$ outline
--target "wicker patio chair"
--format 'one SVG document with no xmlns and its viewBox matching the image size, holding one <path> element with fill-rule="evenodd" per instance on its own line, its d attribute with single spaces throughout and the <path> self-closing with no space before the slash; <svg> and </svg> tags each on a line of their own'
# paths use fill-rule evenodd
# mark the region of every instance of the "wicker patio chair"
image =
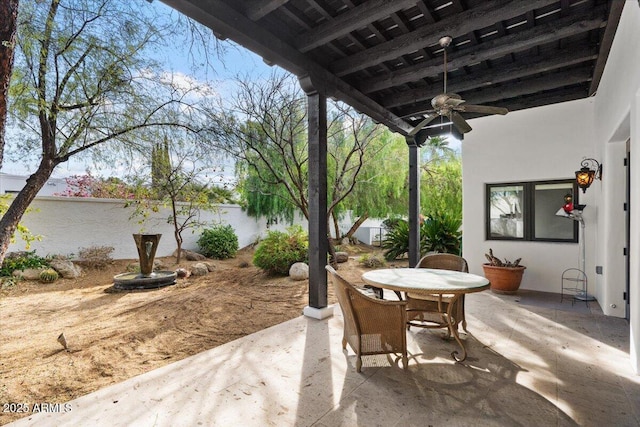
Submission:
<svg viewBox="0 0 640 427">
<path fill-rule="evenodd" d="M 454 296 L 445 294 L 419 295 L 409 293 L 406 295 L 408 315 L 408 326 L 431 327 L 442 328 L 446 327 L 446 321 L 442 314 L 447 312 L 448 306 Z M 468 265 L 465 259 L 457 255 L 445 253 L 435 253 L 424 256 L 415 267 L 418 268 L 425 268 L 449 270 L 453 271 L 468 272 Z M 454 327 L 458 328 L 461 323 L 465 332 L 467 328 L 464 306 L 464 294 L 460 296 L 452 310 Z"/>
<path fill-rule="evenodd" d="M 357 355 L 356 366 L 357 372 L 361 372 L 362 362 L 362 356 L 381 354 L 401 354 L 404 369 L 408 367 L 406 336 L 406 324 L 407 320 L 406 301 L 389 301 L 372 298 L 359 291 L 350 283 L 338 274 L 332 267 L 327 265 L 326 269 L 330 274 L 330 278 L 344 318 L 344 324 L 342 346 L 346 350 L 347 342 Z"/>
</svg>

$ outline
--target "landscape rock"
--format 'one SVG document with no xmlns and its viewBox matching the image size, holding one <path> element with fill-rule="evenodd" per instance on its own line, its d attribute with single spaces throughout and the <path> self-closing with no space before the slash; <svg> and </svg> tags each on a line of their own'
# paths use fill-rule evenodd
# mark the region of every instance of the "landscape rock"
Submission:
<svg viewBox="0 0 640 427">
<path fill-rule="evenodd" d="M 50 267 L 57 271 L 62 278 L 76 278 L 80 277 L 82 273 L 82 269 L 69 260 L 59 259 L 54 259 L 50 261 Z"/>
<path fill-rule="evenodd" d="M 336 252 L 335 257 L 336 262 L 339 263 L 343 263 L 348 261 L 349 256 L 347 252 Z"/>
<path fill-rule="evenodd" d="M 183 268 L 179 268 L 175 270 L 175 271 L 178 278 L 186 278 L 190 276 L 190 272 L 187 269 Z"/>
<path fill-rule="evenodd" d="M 347 237 L 343 238 L 340 242 L 340 245 L 348 246 L 351 243 L 349 238 Z"/>
<path fill-rule="evenodd" d="M 215 271 L 217 267 L 216 266 L 214 263 L 210 262 L 203 262 L 207 267 L 208 271 L 211 272 Z"/>
<path fill-rule="evenodd" d="M 198 253 L 193 251 L 182 249 L 182 256 L 181 258 L 188 261 L 203 261 L 207 259 L 204 255 Z M 174 257 L 177 257 L 178 253 L 176 248 L 173 254 Z"/>
<path fill-rule="evenodd" d="M 13 271 L 12 275 L 15 277 L 24 279 L 25 280 L 39 280 L 40 274 L 44 269 L 39 269 L 33 268 L 31 269 L 25 269 L 24 271 L 18 270 Z"/>
<path fill-rule="evenodd" d="M 206 264 L 202 263 L 197 263 L 193 265 L 192 265 L 190 269 L 190 272 L 192 276 L 203 276 L 208 275 L 209 271 Z"/>
<path fill-rule="evenodd" d="M 307 264 L 302 262 L 298 262 L 293 264 L 290 268 L 289 273 L 290 278 L 297 281 L 301 280 L 305 280 L 309 278 L 309 268 Z"/>
</svg>

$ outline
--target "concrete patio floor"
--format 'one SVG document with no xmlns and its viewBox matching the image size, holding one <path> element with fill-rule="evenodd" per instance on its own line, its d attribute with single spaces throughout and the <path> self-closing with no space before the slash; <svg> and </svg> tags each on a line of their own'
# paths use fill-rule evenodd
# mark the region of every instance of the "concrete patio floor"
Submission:
<svg viewBox="0 0 640 427">
<path fill-rule="evenodd" d="M 441 339 L 442 331 L 412 328 L 408 333 L 409 368 L 403 371 L 395 357 L 377 356 L 364 357 L 362 374 L 356 373 L 354 352 L 344 353 L 341 347 L 342 319 L 338 306 L 333 317 L 322 321 L 300 317 L 71 401 L 69 412 L 35 414 L 14 422 L 11 426 L 386 426 L 640 426 L 640 377 L 632 373 L 629 361 L 629 326 L 625 320 L 603 316 L 597 302 L 559 303 L 559 295 L 521 291 L 519 296 L 506 296 L 485 292 L 466 296 L 469 334 L 463 334 L 470 356 L 462 363 L 455 363 L 449 355 L 458 344 Z"/>
</svg>

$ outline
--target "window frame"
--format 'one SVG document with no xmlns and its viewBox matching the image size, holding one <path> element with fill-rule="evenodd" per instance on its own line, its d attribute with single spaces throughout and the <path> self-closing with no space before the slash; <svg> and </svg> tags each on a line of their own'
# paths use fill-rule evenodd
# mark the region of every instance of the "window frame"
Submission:
<svg viewBox="0 0 640 427">
<path fill-rule="evenodd" d="M 573 220 L 572 234 L 572 238 L 561 238 L 535 237 L 535 201 L 536 187 L 540 185 L 559 184 L 571 184 L 571 190 L 574 206 L 579 203 L 578 197 L 579 197 L 578 189 L 575 179 L 568 178 L 566 179 L 532 181 L 521 181 L 490 183 L 485 183 L 485 240 L 493 240 L 537 242 L 578 243 L 579 239 L 579 226 L 578 221 Z M 523 195 L 522 202 L 523 237 L 499 236 L 491 236 L 491 189 L 497 187 L 517 187 L 522 186 Z M 558 200 L 558 208 L 562 208 L 563 200 Z"/>
</svg>

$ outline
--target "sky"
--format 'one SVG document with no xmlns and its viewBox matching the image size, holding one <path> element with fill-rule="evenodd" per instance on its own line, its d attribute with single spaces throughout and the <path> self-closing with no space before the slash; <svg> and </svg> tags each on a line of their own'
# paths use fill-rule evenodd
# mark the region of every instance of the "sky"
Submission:
<svg viewBox="0 0 640 427">
<path fill-rule="evenodd" d="M 183 79 L 187 85 L 202 82 L 202 85 L 209 85 L 218 96 L 226 97 L 234 92 L 234 79 L 239 76 L 255 79 L 265 78 L 274 71 L 277 66 L 271 67 L 264 63 L 260 57 L 246 49 L 229 41 L 224 41 L 220 44 L 223 47 L 221 57 L 210 58 L 211 68 L 207 69 L 200 67 L 194 70 L 187 49 L 178 49 L 164 54 L 158 58 L 165 66 L 165 72 L 172 75 L 174 79 Z M 125 174 L 118 166 L 102 168 L 99 172 L 92 164 L 90 160 L 76 159 L 72 158 L 59 166 L 53 172 L 53 178 L 62 178 L 74 175 L 82 175 L 89 169 L 94 175 L 106 177 L 111 176 L 121 176 Z M 12 163 L 6 157 L 1 171 L 6 173 L 20 175 L 30 175 L 35 169 L 36 165 L 30 165 L 27 169 L 23 163 Z M 449 137 L 450 147 L 456 150 L 460 150 L 460 142 L 453 137 Z M 166 10 L 170 8 L 159 1 L 155 1 L 147 6 Z M 232 169 L 227 162 L 225 169 Z M 232 175 L 234 171 L 230 170 L 225 173 Z M 196 62 L 204 62 L 203 59 Z"/>
</svg>

